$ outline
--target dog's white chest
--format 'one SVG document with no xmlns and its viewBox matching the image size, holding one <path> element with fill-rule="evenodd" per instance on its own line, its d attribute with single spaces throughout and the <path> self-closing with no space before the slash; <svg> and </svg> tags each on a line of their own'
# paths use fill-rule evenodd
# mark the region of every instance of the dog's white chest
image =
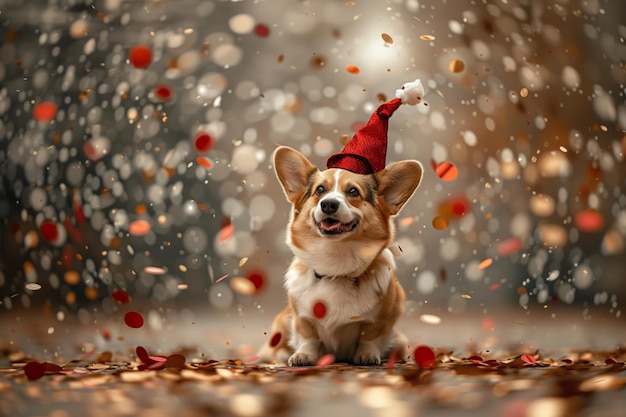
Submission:
<svg viewBox="0 0 626 417">
<path fill-rule="evenodd" d="M 374 321 L 378 310 L 380 297 L 387 291 L 391 277 L 391 269 L 382 262 L 378 267 L 369 271 L 370 276 L 359 278 L 317 276 L 309 269 L 301 276 L 299 268 L 290 268 L 285 277 L 285 286 L 288 292 L 293 298 L 299 315 L 314 320 L 317 324 L 318 330 L 323 329 L 322 333 L 331 333 L 340 326 L 350 323 L 362 321 Z"/>
</svg>

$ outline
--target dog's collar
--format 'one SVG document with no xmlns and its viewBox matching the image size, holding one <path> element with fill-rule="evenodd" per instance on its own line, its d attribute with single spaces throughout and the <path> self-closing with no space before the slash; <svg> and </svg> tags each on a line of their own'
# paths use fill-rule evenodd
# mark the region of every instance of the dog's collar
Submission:
<svg viewBox="0 0 626 417">
<path fill-rule="evenodd" d="M 319 280 L 326 277 L 332 279 L 339 277 L 337 276 L 331 276 L 320 274 L 315 271 L 313 271 L 315 278 Z M 358 287 L 359 283 L 359 277 L 348 278 L 351 279 L 352 279 L 355 287 Z"/>
</svg>

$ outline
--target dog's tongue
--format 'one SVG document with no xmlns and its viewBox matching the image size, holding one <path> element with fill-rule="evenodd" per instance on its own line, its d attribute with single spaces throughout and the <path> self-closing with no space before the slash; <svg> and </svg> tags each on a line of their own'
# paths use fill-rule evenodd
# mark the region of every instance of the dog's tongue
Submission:
<svg viewBox="0 0 626 417">
<path fill-rule="evenodd" d="M 338 221 L 333 219 L 326 219 L 321 222 L 321 228 L 326 231 L 334 231 L 340 228 L 342 223 Z"/>
</svg>

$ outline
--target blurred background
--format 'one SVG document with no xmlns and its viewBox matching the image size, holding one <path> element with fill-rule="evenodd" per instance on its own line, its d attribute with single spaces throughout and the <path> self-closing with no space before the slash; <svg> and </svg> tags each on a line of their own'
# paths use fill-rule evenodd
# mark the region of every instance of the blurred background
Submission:
<svg viewBox="0 0 626 417">
<path fill-rule="evenodd" d="M 570 311 L 583 322 L 598 310 L 611 324 L 620 320 L 624 296 L 626 216 L 625 173 L 626 7 L 623 2 L 596 0 L 450 2 L 443 0 L 340 1 L 97 0 L 0 0 L 0 317 L 39 317 L 42 313 L 59 323 L 72 316 L 84 325 L 96 326 L 95 316 L 119 320 L 132 307 L 157 328 L 171 316 L 188 322 L 236 317 L 268 323 L 285 302 L 281 279 L 291 257 L 283 239 L 289 208 L 272 170 L 271 154 L 278 144 L 295 147 L 321 167 L 370 116 L 373 110 L 406 82 L 419 78 L 427 91 L 422 105 L 399 109 L 390 121 L 388 162 L 416 158 L 426 167 L 422 186 L 397 218 L 398 274 L 408 294 L 407 313 L 430 323 L 475 312 L 487 319 L 504 311 L 523 317 L 532 312 Z"/>
</svg>

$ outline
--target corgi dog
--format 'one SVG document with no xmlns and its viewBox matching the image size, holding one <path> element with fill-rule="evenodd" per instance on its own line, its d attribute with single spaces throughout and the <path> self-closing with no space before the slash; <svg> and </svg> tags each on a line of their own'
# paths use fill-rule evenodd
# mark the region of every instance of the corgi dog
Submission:
<svg viewBox="0 0 626 417">
<path fill-rule="evenodd" d="M 270 337 L 258 353 L 261 361 L 286 363 L 291 366 L 315 365 L 323 355 L 332 354 L 337 362 L 346 362 L 357 365 L 378 365 L 393 352 L 399 360 L 406 358 L 408 339 L 393 327 L 404 311 L 405 293 L 396 276 L 394 256 L 390 249 L 395 233 L 393 219 L 412 196 L 420 183 L 423 171 L 421 164 L 413 160 L 396 162 L 373 174 L 360 174 L 339 168 L 319 170 L 302 153 L 282 145 L 274 152 L 274 165 L 275 173 L 291 206 L 291 212 L 286 241 L 294 256 L 283 280 L 289 304 L 274 318 Z"/>
</svg>

